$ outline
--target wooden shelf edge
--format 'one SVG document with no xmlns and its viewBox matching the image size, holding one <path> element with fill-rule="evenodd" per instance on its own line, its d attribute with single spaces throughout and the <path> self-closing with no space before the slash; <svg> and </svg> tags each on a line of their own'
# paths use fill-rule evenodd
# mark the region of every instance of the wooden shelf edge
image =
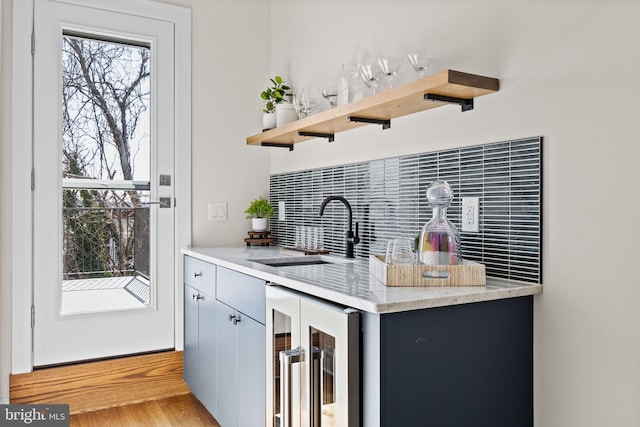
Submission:
<svg viewBox="0 0 640 427">
<path fill-rule="evenodd" d="M 246 145 L 260 145 L 264 143 L 276 144 L 286 146 L 316 138 L 298 135 L 299 131 L 327 134 L 333 134 L 368 125 L 364 123 L 349 122 L 349 116 L 366 117 L 387 120 L 438 107 L 446 104 L 439 102 L 425 102 L 423 96 L 427 93 L 445 96 L 469 99 L 495 92 L 499 90 L 499 79 L 452 70 L 445 70 L 356 101 L 330 109 L 279 127 L 246 138 Z"/>
</svg>

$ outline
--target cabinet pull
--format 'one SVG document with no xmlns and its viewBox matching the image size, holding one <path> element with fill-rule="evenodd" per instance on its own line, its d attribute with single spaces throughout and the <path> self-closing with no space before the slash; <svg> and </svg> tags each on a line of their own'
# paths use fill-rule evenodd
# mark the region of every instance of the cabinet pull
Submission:
<svg viewBox="0 0 640 427">
<path fill-rule="evenodd" d="M 235 325 L 241 321 L 240 317 L 238 316 L 229 314 L 228 316 L 228 320 L 232 322 Z"/>
<path fill-rule="evenodd" d="M 202 276 L 202 272 L 195 272 L 194 274 L 194 278 L 196 278 Z"/>
<path fill-rule="evenodd" d="M 204 299 L 204 296 L 199 294 L 192 294 L 192 298 L 195 300 L 199 300 Z"/>
<path fill-rule="evenodd" d="M 305 361 L 304 360 L 304 351 L 302 348 L 283 350 L 279 352 L 281 380 L 280 395 L 280 403 L 281 427 L 292 427 L 294 426 L 292 418 L 292 405 L 293 401 L 292 390 L 292 376 L 293 364 Z"/>
</svg>

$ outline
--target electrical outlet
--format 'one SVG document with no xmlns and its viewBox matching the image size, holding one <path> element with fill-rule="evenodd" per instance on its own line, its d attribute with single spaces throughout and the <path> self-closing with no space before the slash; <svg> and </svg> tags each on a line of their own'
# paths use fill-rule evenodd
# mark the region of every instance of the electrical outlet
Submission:
<svg viewBox="0 0 640 427">
<path fill-rule="evenodd" d="M 279 201 L 278 204 L 278 220 L 280 221 L 284 221 L 286 220 L 285 207 L 285 201 Z"/>
<path fill-rule="evenodd" d="M 479 232 L 479 197 L 462 197 L 462 231 L 469 232 Z"/>
</svg>

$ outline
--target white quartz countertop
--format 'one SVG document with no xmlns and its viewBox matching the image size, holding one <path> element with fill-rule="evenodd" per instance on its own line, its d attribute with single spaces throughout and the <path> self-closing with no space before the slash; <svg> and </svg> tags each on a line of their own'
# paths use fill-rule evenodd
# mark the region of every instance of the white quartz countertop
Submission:
<svg viewBox="0 0 640 427">
<path fill-rule="evenodd" d="M 301 253 L 275 247 L 190 247 L 182 250 L 183 254 L 246 274 L 295 290 L 346 306 L 373 313 L 387 313 L 500 299 L 532 295 L 542 293 L 542 285 L 498 279 L 487 278 L 487 287 L 388 287 L 369 274 L 369 259 L 348 260 L 342 257 L 335 257 L 335 262 L 315 265 L 274 267 L 259 263 L 251 260 L 294 256 L 299 257 Z"/>
</svg>

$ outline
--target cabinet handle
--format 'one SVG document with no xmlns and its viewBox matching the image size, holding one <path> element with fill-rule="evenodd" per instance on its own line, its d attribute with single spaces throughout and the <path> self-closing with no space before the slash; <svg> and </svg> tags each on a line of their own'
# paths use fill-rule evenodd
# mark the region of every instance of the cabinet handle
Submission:
<svg viewBox="0 0 640 427">
<path fill-rule="evenodd" d="M 204 296 L 199 294 L 192 294 L 192 299 L 195 300 L 199 300 L 204 299 Z"/>
<path fill-rule="evenodd" d="M 194 278 L 196 278 L 202 276 L 202 272 L 195 272 L 194 274 Z"/>
<path fill-rule="evenodd" d="M 235 325 L 241 321 L 241 318 L 240 320 L 239 316 L 229 314 L 228 316 L 228 320 L 232 322 Z"/>
<path fill-rule="evenodd" d="M 283 350 L 279 352 L 281 381 L 280 394 L 280 411 L 282 424 L 281 427 L 292 427 L 292 406 L 293 402 L 292 389 L 292 374 L 293 364 L 305 361 L 304 352 L 303 348 L 297 348 L 295 349 Z"/>
</svg>

